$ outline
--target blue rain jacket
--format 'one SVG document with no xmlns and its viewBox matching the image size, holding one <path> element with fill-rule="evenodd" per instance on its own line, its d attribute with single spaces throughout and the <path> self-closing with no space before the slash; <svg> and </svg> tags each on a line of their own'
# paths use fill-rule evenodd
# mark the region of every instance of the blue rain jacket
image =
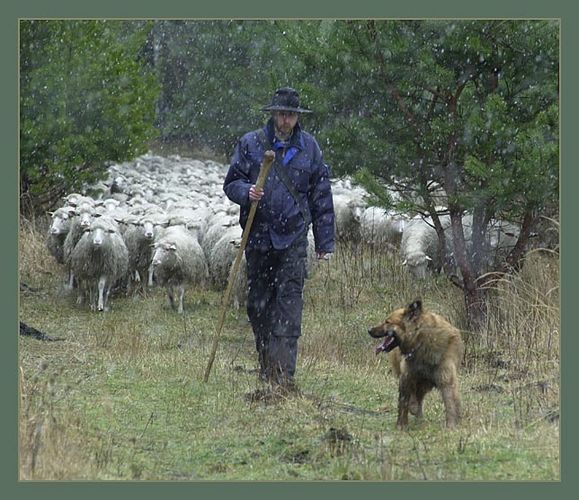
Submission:
<svg viewBox="0 0 579 500">
<path fill-rule="evenodd" d="M 301 129 L 298 123 L 286 148 L 276 148 L 273 120 L 271 118 L 263 129 L 269 144 L 265 145 L 260 138 L 257 130 L 245 134 L 239 141 L 232 157 L 230 167 L 225 179 L 223 189 L 230 200 L 240 205 L 240 224 L 244 228 L 247 220 L 251 203 L 249 199 L 249 188 L 256 183 L 266 148 L 276 152 L 276 160 L 281 167 L 286 169 L 298 195 L 304 199 L 309 210 L 312 223 L 316 251 L 331 253 L 335 250 L 334 231 L 334 212 L 331 188 L 329 167 L 324 163 L 319 146 L 313 136 Z M 247 247 L 267 249 L 272 247 L 279 250 L 286 249 L 301 234 L 308 229 L 298 205 L 272 166 L 264 186 L 264 195 L 258 204 Z"/>
</svg>

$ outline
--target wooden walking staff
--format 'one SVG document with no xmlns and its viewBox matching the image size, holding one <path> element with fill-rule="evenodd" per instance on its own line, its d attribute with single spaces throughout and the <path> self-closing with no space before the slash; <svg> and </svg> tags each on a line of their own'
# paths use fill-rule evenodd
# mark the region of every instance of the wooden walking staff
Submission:
<svg viewBox="0 0 579 500">
<path fill-rule="evenodd" d="M 232 289 L 238 272 L 240 263 L 245 249 L 257 207 L 258 201 L 251 201 L 250 210 L 242 236 L 241 244 L 237 254 L 223 299 L 220 320 L 213 341 L 212 349 L 204 376 L 204 382 L 208 381 L 209 376 L 216 354 L 219 338 L 223 327 Z M 258 189 L 262 189 L 276 154 L 272 151 L 266 151 L 255 186 Z"/>
</svg>

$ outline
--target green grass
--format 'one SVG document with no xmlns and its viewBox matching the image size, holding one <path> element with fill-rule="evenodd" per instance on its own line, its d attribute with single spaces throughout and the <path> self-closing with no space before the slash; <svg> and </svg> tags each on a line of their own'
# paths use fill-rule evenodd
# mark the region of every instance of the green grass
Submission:
<svg viewBox="0 0 579 500">
<path fill-rule="evenodd" d="M 396 430 L 397 382 L 389 372 L 387 357 L 374 355 L 375 340 L 366 335 L 368 327 L 382 320 L 388 311 L 420 296 L 427 306 L 463 328 L 465 323 L 461 292 L 441 278 L 414 284 L 392 257 L 341 250 L 329 264 L 323 263 L 307 283 L 297 379 L 302 395 L 269 403 L 248 401 L 244 395 L 260 387 L 255 371 L 256 361 L 252 334 L 243 312 L 229 311 L 208 383 L 202 382 L 219 316 L 221 291 L 187 289 L 183 317 L 167 308 L 163 290 L 155 289 L 147 298 L 113 296 L 111 312 L 98 314 L 76 304 L 74 295 L 61 291 L 65 273 L 46 254 L 40 233 L 26 224 L 21 229 L 20 280 L 36 290 L 20 292 L 20 317 L 24 322 L 64 341 L 47 343 L 20 336 L 20 479 L 190 480 L 559 480 L 559 359 L 558 262 L 549 261 L 549 271 L 540 255 L 518 276 L 497 284 L 493 291 L 488 330 L 479 335 L 465 332 L 466 356 L 460 379 L 464 413 L 460 427 L 449 431 L 444 426 L 444 409 L 438 392 L 427 395 L 423 421 L 410 420 L 408 431 Z"/>
</svg>

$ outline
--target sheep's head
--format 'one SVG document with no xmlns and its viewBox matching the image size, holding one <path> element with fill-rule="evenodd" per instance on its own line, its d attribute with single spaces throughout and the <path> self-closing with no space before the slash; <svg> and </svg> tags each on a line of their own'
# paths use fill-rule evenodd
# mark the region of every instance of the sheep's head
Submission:
<svg viewBox="0 0 579 500">
<path fill-rule="evenodd" d="M 144 237 L 148 240 L 152 240 L 154 236 L 155 233 L 154 228 L 154 223 L 150 220 L 143 220 L 142 222 L 142 226 Z"/>
<path fill-rule="evenodd" d="M 154 267 L 158 266 L 164 262 L 168 260 L 177 258 L 177 245 L 172 242 L 161 242 L 154 245 L 154 252 L 152 260 L 152 264 Z"/>
<path fill-rule="evenodd" d="M 61 208 L 51 214 L 52 218 L 52 222 L 49 232 L 54 235 L 63 234 L 67 233 L 69 231 L 71 219 L 74 214 L 74 210 L 71 206 L 69 209 Z"/>
<path fill-rule="evenodd" d="M 120 238 L 118 227 L 118 224 L 112 219 L 104 217 L 99 217 L 91 221 L 90 225 L 83 228 L 83 234 L 82 239 L 86 241 L 88 240 L 94 247 L 100 247 L 111 241 L 111 237 L 114 237 L 115 233 Z"/>
<path fill-rule="evenodd" d="M 424 279 L 427 277 L 427 269 L 429 264 L 432 260 L 428 255 L 422 252 L 418 252 L 407 255 L 402 264 L 407 267 L 410 273 L 417 278 Z"/>
<path fill-rule="evenodd" d="M 85 208 L 84 210 L 80 211 L 78 215 L 79 219 L 80 226 L 84 228 L 86 228 L 90 226 L 93 219 L 95 215 L 94 210 L 91 208 Z"/>
<path fill-rule="evenodd" d="M 97 226 L 92 228 L 89 226 L 85 231 L 92 233 L 92 241 L 93 245 L 98 247 L 102 246 L 108 237 L 116 232 L 114 228 L 108 227 Z"/>
</svg>

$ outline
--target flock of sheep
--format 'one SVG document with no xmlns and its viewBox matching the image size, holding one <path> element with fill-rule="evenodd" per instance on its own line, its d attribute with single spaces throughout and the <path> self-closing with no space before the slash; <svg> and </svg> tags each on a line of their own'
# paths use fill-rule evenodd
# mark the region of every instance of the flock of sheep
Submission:
<svg viewBox="0 0 579 500">
<path fill-rule="evenodd" d="M 62 206 L 53 212 L 47 243 L 50 252 L 67 270 L 67 287 L 78 291 L 77 304 L 87 302 L 92 310 L 107 310 L 110 290 L 119 286 L 129 294 L 143 292 L 155 285 L 165 287 L 169 305 L 182 314 L 184 293 L 187 286 L 210 286 L 224 290 L 241 238 L 241 230 L 238 222 L 239 207 L 228 200 L 221 189 L 228 166 L 207 160 L 203 161 L 182 158 L 178 156 L 163 157 L 147 154 L 133 161 L 109 166 L 107 179 L 88 190 L 92 196 L 74 193 L 66 196 Z M 432 225 L 420 217 L 412 218 L 367 206 L 365 191 L 346 180 L 335 180 L 332 187 L 336 217 L 336 233 L 338 241 L 363 242 L 388 251 L 395 250 L 411 273 L 422 278 L 438 254 L 438 239 Z M 246 280 L 243 264 L 233 290 L 234 305 L 238 308 L 245 304 Z M 313 240 L 310 233 L 309 268 L 314 259 Z"/>
</svg>

